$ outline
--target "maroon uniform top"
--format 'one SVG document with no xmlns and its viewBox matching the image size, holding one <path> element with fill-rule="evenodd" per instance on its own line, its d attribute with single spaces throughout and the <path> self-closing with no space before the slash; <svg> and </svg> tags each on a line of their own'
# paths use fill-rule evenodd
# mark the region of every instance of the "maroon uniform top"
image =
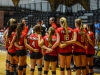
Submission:
<svg viewBox="0 0 100 75">
<path fill-rule="evenodd" d="M 86 54 L 95 54 L 95 50 L 93 46 L 90 44 L 89 45 L 87 51 L 86 49 Z M 88 35 L 89 35 L 91 40 L 94 42 L 95 41 L 94 34 L 94 33 L 90 31 L 89 33 L 88 31 Z"/>
<path fill-rule="evenodd" d="M 85 45 L 85 40 L 82 35 L 81 36 L 80 29 L 79 28 L 75 28 L 74 31 L 75 32 L 77 33 L 77 41 L 83 45 Z M 77 52 L 86 53 L 86 50 L 85 49 L 81 47 L 76 44 L 74 44 L 74 48 L 73 52 Z M 86 33 L 85 29 L 84 32 L 85 33 Z"/>
<path fill-rule="evenodd" d="M 60 37 L 60 42 L 63 41 L 68 41 L 72 39 L 72 36 L 73 32 L 72 28 L 69 28 L 68 26 L 68 31 L 69 37 L 66 37 L 66 32 L 64 28 L 62 27 L 58 28 L 56 31 L 59 33 Z M 67 46 L 63 48 L 59 48 L 58 51 L 58 53 L 68 53 L 72 52 L 72 44 L 71 44 L 67 45 Z"/>
<path fill-rule="evenodd" d="M 38 49 L 40 53 L 42 53 L 41 49 L 38 45 L 38 35 L 36 34 L 31 34 L 29 37 L 29 45 L 35 49 Z M 31 49 L 30 53 L 34 52 L 32 51 Z"/>
<path fill-rule="evenodd" d="M 26 37 L 26 33 L 22 31 L 20 38 L 18 45 L 21 46 L 23 46 L 23 50 L 25 50 L 24 39 Z M 20 49 L 16 47 L 16 50 L 20 50 Z"/>
<path fill-rule="evenodd" d="M 57 49 L 55 49 L 57 48 L 53 49 L 53 51 L 49 53 L 46 53 L 46 50 L 44 50 L 44 56 L 46 54 L 54 56 L 57 56 Z M 44 36 L 43 38 L 45 46 L 48 47 L 48 36 Z M 55 43 L 57 39 L 55 35 L 53 35 L 52 38 L 52 45 Z"/>
<path fill-rule="evenodd" d="M 11 53 L 15 53 L 16 52 L 14 44 L 13 43 L 12 47 L 7 51 Z M 16 34 L 17 33 L 13 32 L 12 33 L 9 39 L 9 44 L 12 42 L 13 38 Z"/>
</svg>

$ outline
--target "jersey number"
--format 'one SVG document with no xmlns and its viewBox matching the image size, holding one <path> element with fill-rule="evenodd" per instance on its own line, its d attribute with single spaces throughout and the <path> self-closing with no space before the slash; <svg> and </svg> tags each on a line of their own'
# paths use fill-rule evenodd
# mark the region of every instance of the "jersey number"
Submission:
<svg viewBox="0 0 100 75">
<path fill-rule="evenodd" d="M 69 40 L 69 36 L 64 35 L 64 40 Z"/>
<path fill-rule="evenodd" d="M 32 42 L 32 46 L 35 47 L 35 42 Z"/>
</svg>

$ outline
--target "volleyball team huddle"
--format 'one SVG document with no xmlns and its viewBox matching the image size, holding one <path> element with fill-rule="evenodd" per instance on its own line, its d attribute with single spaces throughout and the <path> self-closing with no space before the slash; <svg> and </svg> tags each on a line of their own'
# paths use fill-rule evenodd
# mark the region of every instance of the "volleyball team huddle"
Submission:
<svg viewBox="0 0 100 75">
<path fill-rule="evenodd" d="M 26 59 L 27 61 L 27 50 L 29 50 L 30 54 L 30 64 L 31 66 L 30 71 L 30 75 L 37 75 L 35 74 L 34 74 L 36 63 L 37 65 L 38 71 L 38 75 L 48 75 L 49 67 L 50 62 L 51 64 L 51 69 L 52 75 L 56 75 L 56 67 L 58 59 L 59 59 L 60 71 L 60 75 L 65 75 L 65 69 L 67 73 L 67 75 L 72 75 L 70 66 L 72 57 L 73 57 L 73 60 L 76 67 L 76 75 L 93 75 L 93 57 L 95 53 L 94 46 L 94 40 L 95 40 L 94 36 L 93 25 L 91 24 L 86 26 L 88 27 L 84 28 L 84 26 L 82 23 L 81 19 L 75 19 L 75 27 L 77 27 L 73 29 L 68 26 L 67 21 L 65 17 L 61 17 L 59 23 L 60 23 L 60 27 L 58 28 L 54 22 L 54 18 L 52 16 L 49 20 L 51 26 L 45 34 L 45 36 L 42 36 L 42 28 L 40 23 L 38 23 L 34 26 L 33 31 L 34 29 L 34 33 L 27 35 L 28 31 L 28 26 L 27 28 L 24 18 L 21 23 L 19 23 L 13 18 L 10 19 L 8 23 L 9 26 L 6 29 L 4 33 L 5 46 L 7 50 L 6 69 L 6 75 L 14 75 L 14 68 L 18 70 L 16 70 L 16 75 L 26 75 L 26 70 L 27 64 Z M 44 64 L 44 68 L 42 67 L 42 63 Z M 41 58 L 44 57 L 44 59 Z M 43 70 L 43 74 L 42 72 Z"/>
</svg>

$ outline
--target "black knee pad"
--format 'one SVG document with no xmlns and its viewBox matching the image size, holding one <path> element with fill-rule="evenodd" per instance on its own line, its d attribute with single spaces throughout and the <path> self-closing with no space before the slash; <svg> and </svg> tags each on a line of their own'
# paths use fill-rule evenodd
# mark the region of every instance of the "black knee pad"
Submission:
<svg viewBox="0 0 100 75">
<path fill-rule="evenodd" d="M 21 71 L 23 70 L 23 66 L 19 66 L 18 70 L 22 70 Z"/>
<path fill-rule="evenodd" d="M 80 66 L 76 66 L 77 71 L 78 69 L 82 69 L 81 68 Z"/>
<path fill-rule="evenodd" d="M 70 69 L 70 68 L 66 68 L 67 71 L 72 69 Z"/>
<path fill-rule="evenodd" d="M 48 74 L 48 71 L 44 70 L 44 74 Z"/>
<path fill-rule="evenodd" d="M 11 67 L 15 67 L 15 64 L 10 64 Z"/>
<path fill-rule="evenodd" d="M 6 60 L 6 64 L 7 63 L 10 61 Z"/>
<path fill-rule="evenodd" d="M 82 66 L 82 68 L 81 66 L 82 70 L 87 68 L 85 67 L 87 66 Z"/>
<path fill-rule="evenodd" d="M 56 75 L 56 71 L 52 71 L 52 75 L 55 74 Z"/>
<path fill-rule="evenodd" d="M 39 70 L 37 71 L 42 71 L 42 67 L 37 69 Z"/>
<path fill-rule="evenodd" d="M 32 69 L 30 71 L 34 72 L 35 69 L 30 68 Z"/>
<path fill-rule="evenodd" d="M 65 69 L 60 67 L 60 71 L 65 71 L 63 70 Z"/>
<path fill-rule="evenodd" d="M 27 66 L 27 64 L 22 67 L 24 68 L 28 67 Z"/>
<path fill-rule="evenodd" d="M 89 69 L 93 69 L 93 66 L 89 65 Z"/>
<path fill-rule="evenodd" d="M 9 60 L 8 59 L 8 64 L 11 64 Z"/>
</svg>

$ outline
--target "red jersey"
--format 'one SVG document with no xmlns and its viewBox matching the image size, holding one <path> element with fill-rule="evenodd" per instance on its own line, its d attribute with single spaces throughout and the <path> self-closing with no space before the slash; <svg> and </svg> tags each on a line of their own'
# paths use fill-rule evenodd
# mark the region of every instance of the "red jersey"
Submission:
<svg viewBox="0 0 100 75">
<path fill-rule="evenodd" d="M 59 33 L 60 37 L 60 42 L 63 41 L 68 41 L 72 39 L 72 36 L 73 32 L 72 28 L 68 27 L 68 32 L 69 36 L 67 38 L 66 36 L 66 32 L 64 28 L 62 27 L 58 28 L 56 31 Z M 59 53 L 68 53 L 72 52 L 72 44 L 67 45 L 66 47 L 62 48 L 59 47 L 58 52 Z"/>
<path fill-rule="evenodd" d="M 88 49 L 86 50 L 86 54 L 95 54 L 95 50 L 93 46 L 89 43 Z M 94 42 L 95 41 L 94 34 L 93 32 L 89 31 L 88 34 L 89 35 L 91 40 Z"/>
<path fill-rule="evenodd" d="M 80 29 L 79 28 L 75 28 L 74 31 L 75 32 L 77 33 L 77 41 L 83 45 L 85 45 L 85 40 L 82 35 L 81 36 Z M 85 49 L 81 47 L 76 44 L 74 44 L 74 48 L 73 52 L 77 52 L 86 53 L 86 50 Z M 84 33 L 86 32 L 85 30 Z"/>
<path fill-rule="evenodd" d="M 38 49 L 40 53 L 42 53 L 41 49 L 38 45 L 38 35 L 36 34 L 31 34 L 28 39 L 29 39 L 29 45 L 35 49 Z M 34 51 L 30 50 L 30 54 L 31 53 Z"/>
<path fill-rule="evenodd" d="M 46 50 L 44 50 L 44 56 L 46 54 L 54 56 L 57 56 L 57 49 L 55 49 L 57 48 L 53 49 L 53 51 L 49 53 L 46 53 Z M 48 47 L 48 36 L 44 36 L 43 38 L 45 46 Z M 52 38 L 52 45 L 54 45 L 54 43 L 55 43 L 57 39 L 55 35 L 53 35 Z"/>
<path fill-rule="evenodd" d="M 54 23 L 52 23 L 51 26 L 55 29 L 57 29 L 57 25 Z"/>
<path fill-rule="evenodd" d="M 24 32 L 22 32 L 20 38 L 18 45 L 21 46 L 23 46 L 23 49 L 25 49 L 24 40 L 25 36 L 26 38 L 26 33 Z M 20 50 L 20 49 L 16 47 L 16 50 Z"/>
<path fill-rule="evenodd" d="M 27 35 L 29 28 L 28 30 L 28 26 L 25 26 L 24 30 L 22 31 L 25 32 Z"/>
<path fill-rule="evenodd" d="M 13 32 L 12 33 L 9 39 L 9 45 L 11 43 L 13 38 L 16 34 L 17 33 Z M 9 51 L 7 52 L 14 53 L 16 52 L 14 44 L 13 44 L 11 49 L 7 50 Z"/>
</svg>

